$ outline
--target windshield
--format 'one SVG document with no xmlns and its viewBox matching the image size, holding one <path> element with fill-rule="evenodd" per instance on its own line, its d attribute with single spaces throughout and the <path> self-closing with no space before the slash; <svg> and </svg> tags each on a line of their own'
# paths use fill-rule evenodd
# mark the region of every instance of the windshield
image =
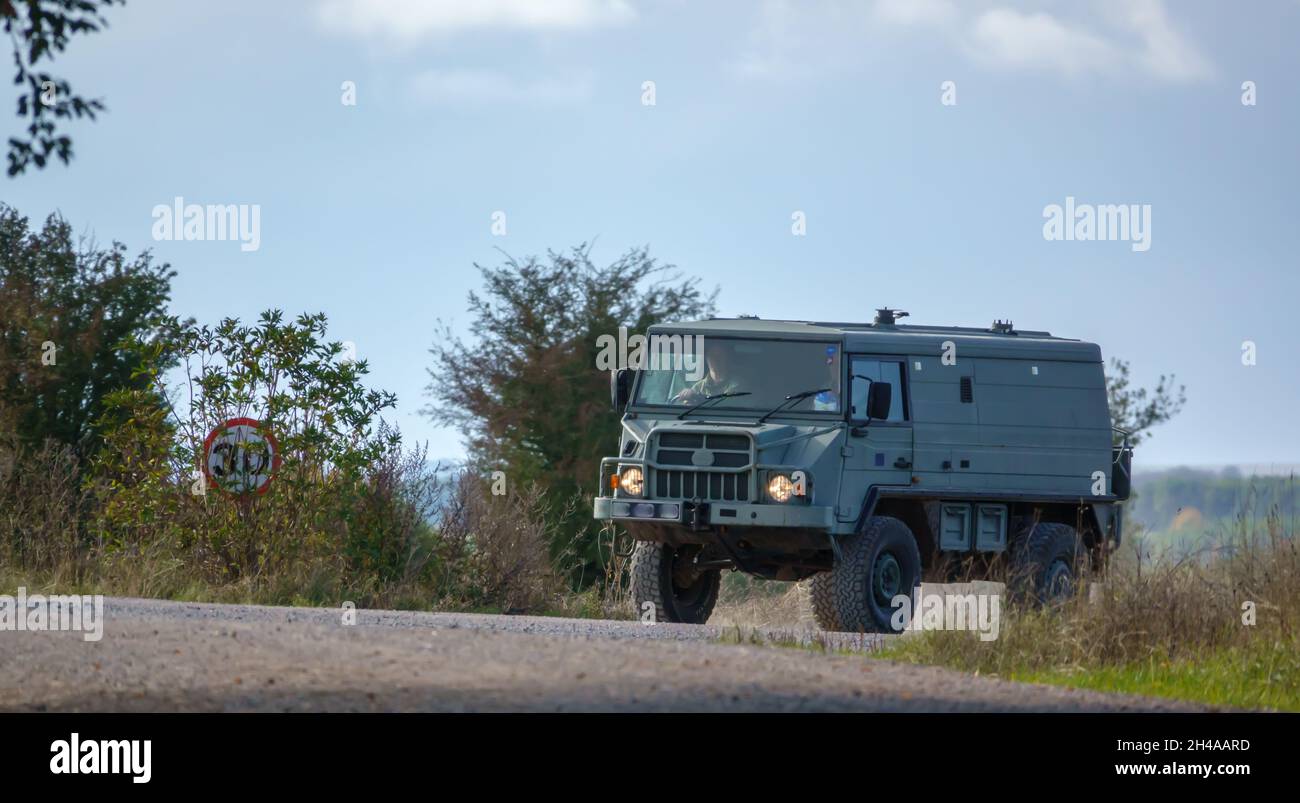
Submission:
<svg viewBox="0 0 1300 803">
<path fill-rule="evenodd" d="M 829 390 L 789 403 L 789 410 L 795 412 L 840 412 L 840 347 L 832 342 L 763 340 L 697 336 L 690 352 L 675 359 L 659 361 L 641 373 L 634 403 L 642 405 L 666 405 L 684 409 L 724 393 L 746 394 L 714 401 L 701 409 L 701 413 L 738 410 L 767 412 L 783 402 L 788 395 L 825 388 Z"/>
</svg>

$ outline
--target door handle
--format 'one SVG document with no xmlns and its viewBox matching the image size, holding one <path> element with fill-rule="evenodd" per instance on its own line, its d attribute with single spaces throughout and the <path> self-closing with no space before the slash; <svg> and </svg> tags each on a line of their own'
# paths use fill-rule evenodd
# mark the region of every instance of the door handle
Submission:
<svg viewBox="0 0 1300 803">
<path fill-rule="evenodd" d="M 894 468 L 899 469 L 911 469 L 911 462 L 900 456 L 894 463 Z"/>
</svg>

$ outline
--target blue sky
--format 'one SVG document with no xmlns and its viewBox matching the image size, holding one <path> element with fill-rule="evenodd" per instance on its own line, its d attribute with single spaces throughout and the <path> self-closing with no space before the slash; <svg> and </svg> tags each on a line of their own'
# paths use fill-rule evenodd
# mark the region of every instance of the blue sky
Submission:
<svg viewBox="0 0 1300 803">
<path fill-rule="evenodd" d="M 803 319 L 868 320 L 877 306 L 902 307 L 916 323 L 986 325 L 996 318 L 1100 343 L 1104 353 L 1128 359 L 1141 385 L 1172 371 L 1187 387 L 1188 407 L 1141 449 L 1146 465 L 1238 463 L 1261 466 L 1300 463 L 1300 371 L 1296 370 L 1300 171 L 1299 2 L 1118 2 L 644 2 L 640 0 L 313 0 L 208 4 L 132 0 L 108 12 L 110 30 L 75 42 L 54 66 L 80 93 L 105 99 L 109 113 L 73 128 L 76 160 L 6 181 L 0 197 L 36 219 L 58 209 L 81 231 L 153 252 L 178 269 L 172 310 L 209 322 L 271 308 L 328 313 L 334 338 L 353 342 L 372 367 L 371 383 L 399 394 L 395 423 L 437 456 L 458 456 L 461 438 L 419 416 L 435 321 L 467 330 L 466 293 L 479 285 L 474 264 L 594 241 L 597 262 L 639 245 L 720 291 L 720 313 Z M 152 208 L 178 196 L 191 203 L 260 205 L 261 248 L 244 253 L 235 242 L 153 241 Z M 1043 209 L 1069 197 L 1081 204 L 1150 204 L 1150 249 L 1136 253 L 1128 242 L 1045 241 Z M 1256 345 L 1257 364 L 1242 365 L 1242 343 Z M 1256 105 L 1242 105 L 1244 81 L 1256 84 Z M 505 212 L 506 236 L 493 235 L 492 214 Z M 356 105 L 342 103 L 344 81 L 355 82 Z M 955 83 L 956 105 L 941 103 L 945 81 Z M 793 213 L 806 217 L 806 235 L 792 234 Z M 643 104 L 646 81 L 654 81 L 654 105 Z"/>
</svg>

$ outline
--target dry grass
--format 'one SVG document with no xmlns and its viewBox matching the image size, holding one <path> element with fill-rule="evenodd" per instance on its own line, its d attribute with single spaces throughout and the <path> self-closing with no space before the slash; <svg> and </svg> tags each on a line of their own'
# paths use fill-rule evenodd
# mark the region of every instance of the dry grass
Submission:
<svg viewBox="0 0 1300 803">
<path fill-rule="evenodd" d="M 114 595 L 220 602 L 331 606 L 350 600 L 360 607 L 544 613 L 558 609 L 593 614 L 591 599 L 570 596 L 549 555 L 553 520 L 540 490 L 532 487 L 494 496 L 487 481 L 467 470 L 445 478 L 425 462 L 422 451 L 388 453 L 371 466 L 363 484 L 343 490 L 327 481 L 279 480 L 274 490 L 245 508 L 211 490 L 206 497 L 190 493 L 189 482 L 156 482 L 117 492 L 79 477 L 78 464 L 68 450 L 50 446 L 34 451 L 0 443 L 0 582 L 46 591 L 73 590 Z"/>
<path fill-rule="evenodd" d="M 0 442 L 0 566 L 31 566 L 46 570 L 58 569 L 76 579 L 84 570 L 84 560 L 90 544 L 83 534 L 81 524 L 82 514 L 92 502 L 92 493 L 83 487 L 79 479 L 79 463 L 71 448 L 50 442 L 38 449 L 24 449 L 15 438 Z"/>
<path fill-rule="evenodd" d="M 768 581 L 736 573 L 728 573 L 724 575 L 718 604 L 709 620 L 709 624 L 727 627 L 754 628 L 799 628 L 812 626 L 803 585 L 780 581 Z"/>
<path fill-rule="evenodd" d="M 553 535 L 545 499 L 540 488 L 534 486 L 515 493 L 492 494 L 490 481 L 466 472 L 452 487 L 449 497 L 442 508 L 437 537 L 444 548 L 460 559 L 444 561 L 444 571 L 469 572 L 459 583 L 451 575 L 444 576 L 441 585 L 446 588 L 471 589 L 470 598 L 446 598 L 449 607 L 465 607 L 466 603 L 489 603 L 505 612 L 535 612 L 550 608 L 563 594 L 562 580 L 548 555 Z"/>
<path fill-rule="evenodd" d="M 1249 507 L 1210 541 L 1180 550 L 1149 547 L 1139 531 L 1130 536 L 1105 571 L 1064 604 L 1044 609 L 1012 603 L 1003 608 L 999 638 L 986 642 L 967 632 L 930 632 L 907 636 L 885 651 L 886 658 L 943 665 L 977 674 L 1122 692 L 1162 695 L 1228 706 L 1300 710 L 1300 546 L 1295 537 L 1296 527 L 1275 509 L 1258 516 Z M 724 576 L 722 595 L 710 622 L 741 634 L 773 628 L 796 632 L 810 625 L 803 586 L 758 580 L 737 574 Z"/>
<path fill-rule="evenodd" d="M 1113 560 L 1091 601 L 1086 591 L 1054 609 L 1032 609 L 1013 606 L 1004 613 L 1000 638 L 985 643 L 964 632 L 933 632 L 904 640 L 889 653 L 897 659 L 940 664 L 986 675 L 1061 683 L 1106 690 L 1155 693 L 1227 705 L 1300 709 L 1300 551 L 1293 526 L 1274 510 L 1259 519 L 1246 513 L 1210 543 L 1194 551 L 1152 553 L 1135 537 Z"/>
</svg>

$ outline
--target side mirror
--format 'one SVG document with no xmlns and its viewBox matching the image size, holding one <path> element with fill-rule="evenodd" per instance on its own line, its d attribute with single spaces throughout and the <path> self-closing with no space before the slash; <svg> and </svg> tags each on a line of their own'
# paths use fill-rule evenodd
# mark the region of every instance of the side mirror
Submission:
<svg viewBox="0 0 1300 803">
<path fill-rule="evenodd" d="M 890 383 L 877 381 L 869 385 L 866 409 L 867 418 L 875 420 L 883 420 L 888 419 L 891 407 L 892 397 L 892 387 Z"/>
<path fill-rule="evenodd" d="M 610 381 L 611 407 L 616 412 L 625 407 L 629 400 L 632 372 L 627 369 L 611 370 Z"/>
</svg>

